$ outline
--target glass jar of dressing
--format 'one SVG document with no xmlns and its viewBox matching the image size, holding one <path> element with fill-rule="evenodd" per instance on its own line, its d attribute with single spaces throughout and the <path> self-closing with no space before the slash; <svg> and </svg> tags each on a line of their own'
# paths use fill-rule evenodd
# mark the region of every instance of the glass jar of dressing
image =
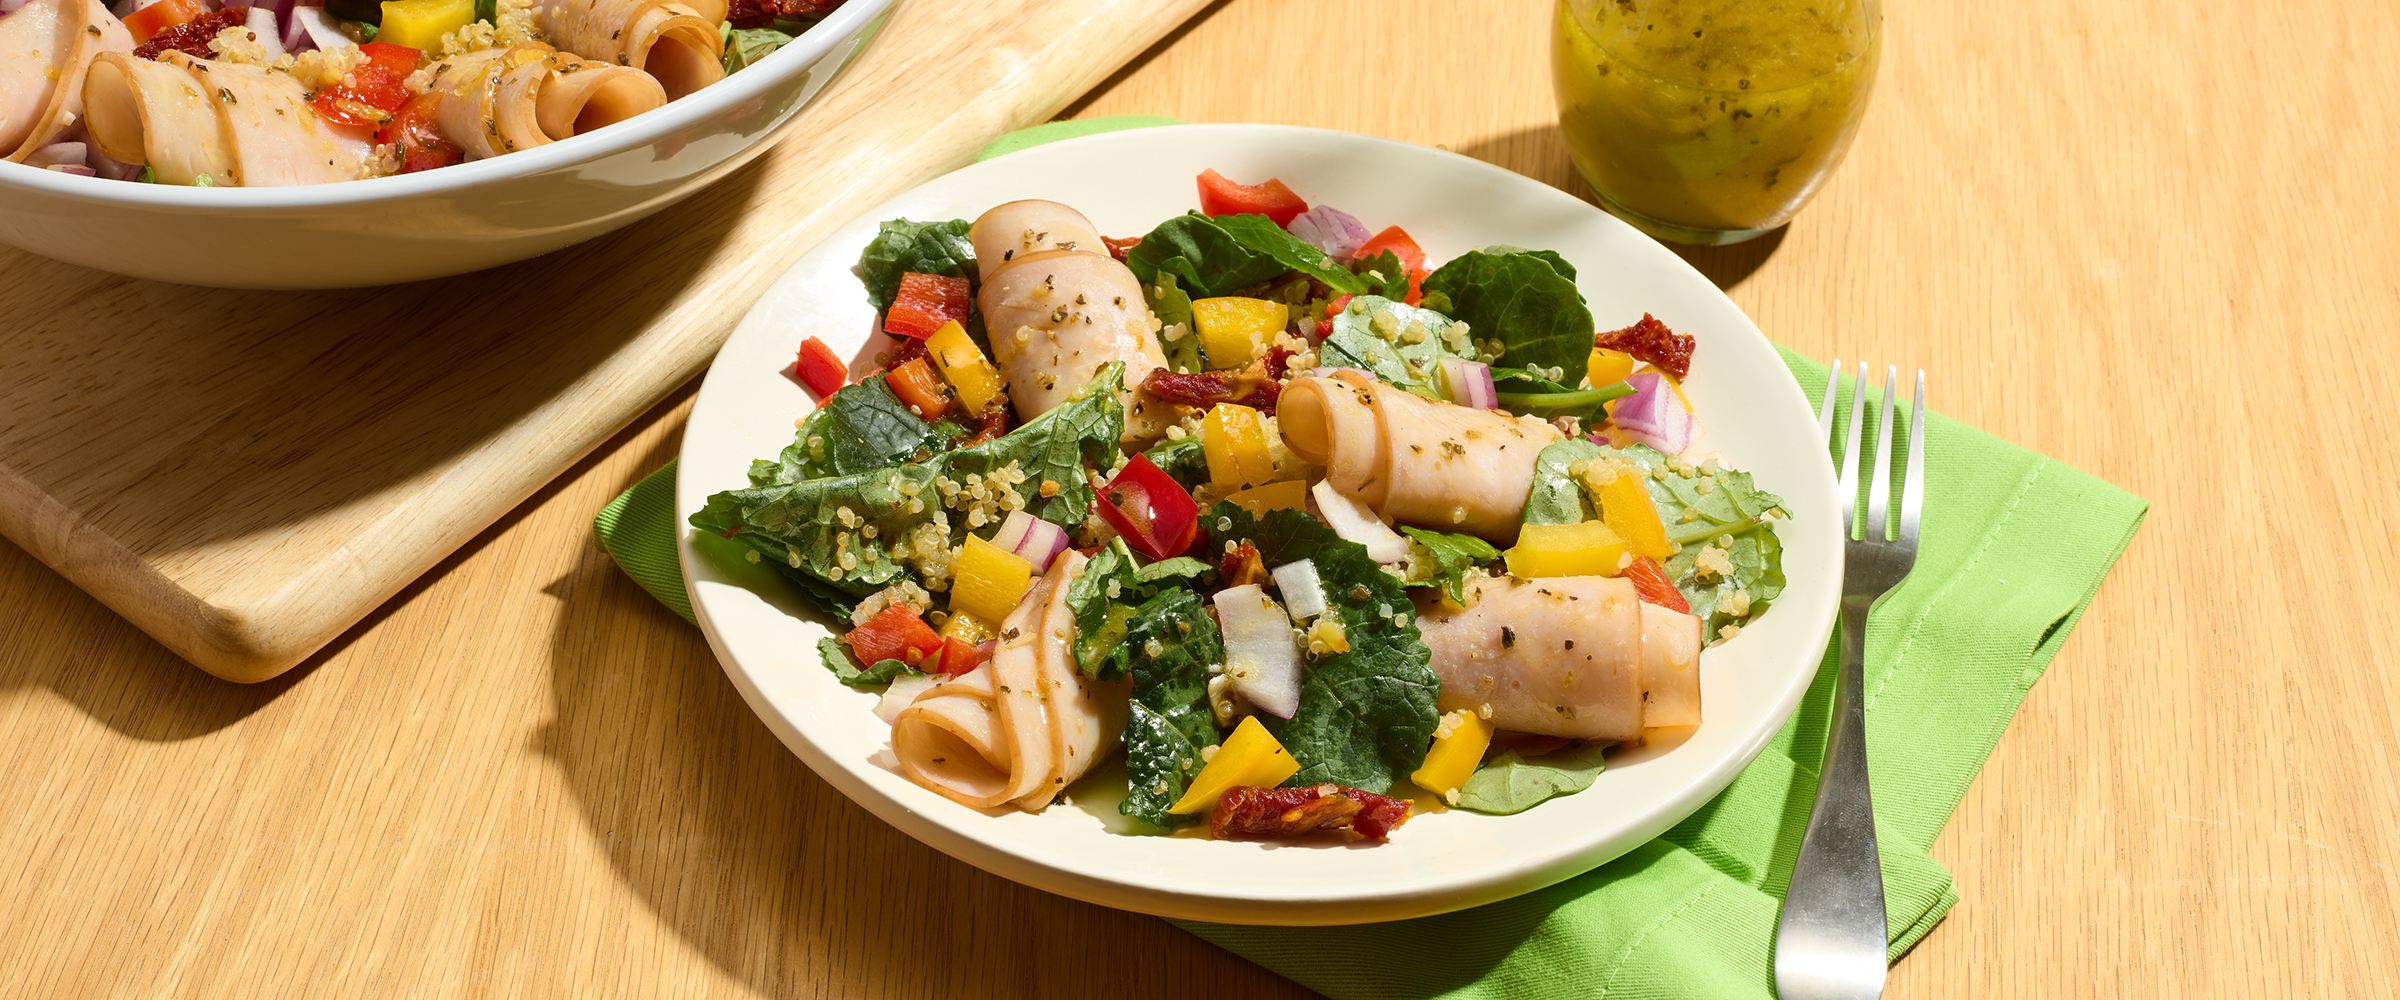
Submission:
<svg viewBox="0 0 2400 1000">
<path fill-rule="evenodd" d="M 1692 244 L 1728 244 L 1755 237 L 1786 223 L 1841 161 L 1863 116 L 1879 60 L 1880 0 L 1559 0 L 1553 34 L 1553 72 L 1562 125 L 1574 163 L 1611 212 L 1659 239 Z"/>
</svg>

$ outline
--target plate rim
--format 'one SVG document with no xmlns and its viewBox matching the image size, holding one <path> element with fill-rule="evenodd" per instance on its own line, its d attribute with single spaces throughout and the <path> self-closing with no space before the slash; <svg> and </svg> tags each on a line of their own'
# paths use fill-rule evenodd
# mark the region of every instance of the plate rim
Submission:
<svg viewBox="0 0 2400 1000">
<path fill-rule="evenodd" d="M 1565 880 L 1615 858 L 1664 832 L 1712 799 L 1758 756 L 1798 706 L 1833 628 L 1841 550 L 1834 544 L 1816 591 L 1787 585 L 1777 607 L 1815 622 L 1796 626 L 1802 649 L 1767 712 L 1729 748 L 1643 815 L 1604 839 L 1613 849 L 1596 852 L 1592 843 L 1513 866 L 1488 865 L 1471 875 L 1415 881 L 1399 888 L 1371 887 L 1284 893 L 1137 883 L 1011 850 L 966 832 L 967 815 L 1010 819 L 940 801 L 957 815 L 921 811 L 870 782 L 863 770 L 883 770 L 869 758 L 838 759 L 785 714 L 736 656 L 712 607 L 714 580 L 706 579 L 687 518 L 698 489 L 679 473 L 676 492 L 679 568 L 697 620 L 720 664 L 752 710 L 792 752 L 837 790 L 889 824 L 946 854 L 1013 881 L 1085 901 L 1176 918 L 1252 924 L 1317 925 L 1388 920 L 1446 912 L 1511 897 Z M 715 412 L 711 388 L 736 343 L 824 253 L 838 253 L 877 222 L 906 212 L 906 205 L 952 187 L 1121 144 L 1138 147 L 1191 140 L 1227 147 L 1316 145 L 1400 157 L 1446 158 L 1437 168 L 1454 168 L 1527 195 L 1553 200 L 1618 241 L 1636 240 L 1652 263 L 1702 286 L 1741 323 L 1736 330 L 1713 330 L 1710 339 L 1747 333 L 1770 358 L 1775 348 L 1733 301 L 1690 264 L 1599 209 L 1557 188 L 1456 153 L 1357 133 L 1285 125 L 1219 124 L 1156 126 L 1062 139 L 962 168 L 896 196 L 845 223 L 787 269 L 749 309 L 709 367 L 678 450 L 680 470 L 689 468 L 703 415 Z M 1829 517 L 1821 528 L 1786 519 L 1776 526 L 1788 554 L 1798 533 L 1820 543 L 1836 531 Z M 1828 461 L 1821 483 L 1767 482 L 1790 506 L 1801 486 L 1821 486 L 1819 501 L 1830 502 L 1835 491 Z M 1784 378 L 1789 402 L 1797 401 L 1814 434 L 1813 410 L 1800 387 Z"/>
</svg>

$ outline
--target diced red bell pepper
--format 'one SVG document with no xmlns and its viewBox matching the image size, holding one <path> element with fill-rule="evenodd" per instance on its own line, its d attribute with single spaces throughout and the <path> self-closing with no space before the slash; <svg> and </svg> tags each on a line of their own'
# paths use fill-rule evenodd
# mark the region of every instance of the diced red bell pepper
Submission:
<svg viewBox="0 0 2400 1000">
<path fill-rule="evenodd" d="M 952 408 L 954 392 L 934 371 L 928 360 L 921 356 L 890 369 L 886 375 L 887 385 L 901 402 L 926 421 L 931 422 L 943 417 Z"/>
<path fill-rule="evenodd" d="M 820 398 L 830 396 L 848 383 L 848 365 L 817 337 L 811 336 L 805 340 L 798 354 L 796 373 L 800 380 Z"/>
<path fill-rule="evenodd" d="M 884 332 L 919 339 L 930 337 L 949 321 L 966 322 L 971 306 L 968 281 L 964 278 L 906 272 L 903 276 L 892 306 L 887 310 Z"/>
<path fill-rule="evenodd" d="M 1178 556 L 1189 549 L 1197 536 L 1198 506 L 1186 490 L 1143 455 L 1135 455 L 1110 482 L 1096 490 L 1099 514 L 1135 549 L 1154 561 Z"/>
<path fill-rule="evenodd" d="M 1638 600 L 1678 613 L 1690 614 L 1690 607 L 1686 598 L 1665 575 L 1657 563 L 1645 557 L 1634 555 L 1632 563 L 1620 574 L 1634 585 Z"/>
<path fill-rule="evenodd" d="M 945 639 L 931 628 L 908 604 L 893 604 L 850 631 L 845 639 L 862 665 L 870 666 L 885 659 L 897 659 L 913 668 L 943 650 Z"/>
<path fill-rule="evenodd" d="M 1409 279 L 1409 290 L 1404 300 L 1405 304 L 1413 306 L 1420 302 L 1422 280 L 1431 273 L 1425 266 L 1425 253 L 1401 227 L 1395 225 L 1388 228 L 1367 241 L 1354 254 L 1355 259 L 1366 260 L 1388 250 L 1396 256 L 1407 270 Z"/>
<path fill-rule="evenodd" d="M 422 59 L 422 54 L 420 50 L 388 42 L 374 41 L 359 45 L 360 52 L 371 63 L 401 77 L 405 77 L 417 69 Z"/>
<path fill-rule="evenodd" d="M 408 73 L 394 71 L 377 62 L 370 61 L 354 67 L 349 76 L 351 82 L 333 84 L 320 89 L 311 103 L 318 114 L 329 122 L 360 128 L 380 129 L 409 104 L 412 97 L 402 82 Z"/>
<path fill-rule="evenodd" d="M 1260 184 L 1247 186 L 1235 184 L 1210 168 L 1198 176 L 1199 199 L 1203 213 L 1209 216 L 1236 214 L 1259 214 L 1267 216 L 1279 226 L 1288 225 L 1292 219 L 1308 210 L 1308 204 L 1276 178 Z"/>
<path fill-rule="evenodd" d="M 405 101 L 393 115 L 375 130 L 375 143 L 394 145 L 402 159 L 400 173 L 409 173 L 451 165 L 463 161 L 465 152 L 441 131 L 437 119 L 441 96 L 438 91 L 430 91 Z M 362 66 L 356 72 L 365 72 L 370 67 Z"/>
<path fill-rule="evenodd" d="M 970 671 L 983 662 L 984 656 L 977 645 L 963 642 L 956 638 L 945 636 L 942 641 L 942 648 L 933 655 L 923 660 L 917 667 L 925 673 L 955 677 Z"/>
</svg>

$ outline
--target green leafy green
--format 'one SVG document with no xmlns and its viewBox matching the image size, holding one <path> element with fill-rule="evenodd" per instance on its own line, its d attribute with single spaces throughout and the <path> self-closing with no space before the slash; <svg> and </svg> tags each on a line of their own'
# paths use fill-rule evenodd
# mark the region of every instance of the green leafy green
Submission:
<svg viewBox="0 0 2400 1000">
<path fill-rule="evenodd" d="M 970 475 L 986 475 L 1013 463 L 1023 475 L 1027 512 L 1073 531 L 1090 515 L 1090 491 L 1071 487 L 1044 498 L 1037 487 L 1045 481 L 1080 485 L 1088 468 L 1112 466 L 1124 419 L 1113 387 L 1121 377 L 1121 363 L 1104 366 L 1087 385 L 1083 398 L 1057 407 L 1005 435 L 979 445 L 938 453 L 924 461 L 829 477 L 775 483 L 716 494 L 689 521 L 696 527 L 734 536 L 769 559 L 813 579 L 810 589 L 821 601 L 863 597 L 917 571 L 892 553 L 930 535 L 945 546 L 960 544 L 969 526 L 944 510 L 936 479 L 964 480 Z"/>
<path fill-rule="evenodd" d="M 1409 290 L 1408 268 L 1393 251 L 1387 249 L 1358 262 L 1356 266 L 1356 276 L 1362 287 L 1356 294 L 1372 295 L 1399 301 L 1404 301 Z"/>
<path fill-rule="evenodd" d="M 1160 273 L 1176 276 L 1180 288 L 1187 294 L 1203 298 L 1226 295 L 1246 287 L 1266 282 L 1283 274 L 1289 268 L 1270 255 L 1249 248 L 1210 219 L 1196 212 L 1167 220 L 1147 234 L 1127 254 L 1126 263 L 1145 287 L 1156 283 Z"/>
<path fill-rule="evenodd" d="M 884 659 L 862 669 L 856 663 L 841 641 L 829 636 L 819 640 L 818 645 L 824 664 L 841 684 L 858 687 L 886 684 L 903 675 L 919 673 L 898 659 Z"/>
<path fill-rule="evenodd" d="M 721 26 L 723 49 L 723 65 L 728 74 L 755 64 L 768 55 L 793 41 L 793 36 L 773 28 L 733 28 L 728 21 Z M 489 3 L 495 0 L 479 0 L 479 3 Z"/>
<path fill-rule="evenodd" d="M 1135 573 L 1136 580 L 1145 585 L 1154 585 L 1163 580 L 1176 579 L 1193 581 L 1195 585 L 1203 575 L 1215 572 L 1215 568 L 1201 560 L 1186 556 L 1179 556 L 1142 566 Z"/>
<path fill-rule="evenodd" d="M 1452 320 L 1436 312 L 1378 296 L 1360 296 L 1353 299 L 1331 319 L 1332 328 L 1319 347 L 1320 365 L 1361 369 L 1407 391 L 1430 398 L 1442 398 L 1437 370 L 1440 357 L 1472 355 L 1463 349 L 1464 338 Z"/>
<path fill-rule="evenodd" d="M 755 487 L 858 473 L 917 458 L 922 450 L 934 449 L 947 440 L 938 425 L 930 424 L 910 411 L 888 387 L 884 374 L 877 374 L 836 392 L 805 420 L 793 444 L 785 448 L 776 462 L 754 461 L 750 477 Z"/>
<path fill-rule="evenodd" d="M 475 0 L 473 16 L 475 20 L 488 23 L 497 24 L 497 0 Z"/>
<path fill-rule="evenodd" d="M 1595 333 L 1592 317 L 1572 279 L 1553 268 L 1554 253 L 1521 252 L 1497 254 L 1471 250 L 1436 269 L 1422 284 L 1428 293 L 1440 292 L 1450 304 L 1447 314 L 1470 325 L 1476 339 L 1497 339 L 1505 345 L 1498 358 L 1517 368 L 1561 369 L 1566 372 L 1581 372 L 1588 364 Z M 1575 380 L 1560 378 L 1551 380 L 1563 383 Z"/>
<path fill-rule="evenodd" d="M 1161 271 L 1153 277 L 1141 281 L 1146 304 L 1161 324 L 1159 338 L 1167 369 L 1177 372 L 1190 373 L 1204 371 L 1206 366 L 1196 331 L 1191 297 L 1184 291 L 1174 273 Z"/>
<path fill-rule="evenodd" d="M 1671 540 L 1682 548 L 1661 567 L 1668 578 L 1676 583 L 1702 623 L 1702 642 L 1713 642 L 1723 628 L 1761 612 L 1779 594 L 1787 581 L 1780 567 L 1780 546 L 1771 522 L 1781 515 L 1781 499 L 1756 487 L 1750 473 L 1730 470 L 1709 473 L 1680 462 L 1670 469 L 1664 456 L 1649 447 L 1635 444 L 1617 452 L 1625 459 L 1653 472 L 1644 483 Z M 1730 572 L 1703 571 L 1699 564 L 1703 550 L 1722 550 Z M 1739 607 L 1746 597 L 1747 605 L 1740 616 L 1724 610 L 1729 602 Z"/>
<path fill-rule="evenodd" d="M 1195 435 L 1164 441 L 1142 453 L 1155 465 L 1187 490 L 1195 489 L 1210 479 L 1202 439 Z"/>
<path fill-rule="evenodd" d="M 1212 221 L 1220 228 L 1246 247 L 1272 257 L 1287 269 L 1298 271 L 1322 282 L 1337 293 L 1357 294 L 1367 291 L 1367 283 L 1331 258 L 1323 249 L 1295 237 L 1266 216 L 1253 214 L 1215 216 Z"/>
<path fill-rule="evenodd" d="M 1434 701 L 1440 687 L 1403 585 L 1379 567 L 1360 544 L 1341 539 L 1323 522 L 1301 511 L 1273 509 L 1261 520 L 1232 503 L 1221 503 L 1206 517 L 1212 548 L 1228 540 L 1254 543 L 1265 565 L 1277 566 L 1304 559 L 1313 560 L 1331 604 L 1327 614 L 1339 620 L 1351 648 L 1316 659 L 1305 668 L 1300 705 L 1290 720 L 1261 717 L 1260 722 L 1304 765 L 1291 784 L 1331 782 L 1382 793 L 1421 764 L 1439 720 Z"/>
<path fill-rule="evenodd" d="M 1548 799 L 1587 789 L 1605 767 L 1604 747 L 1595 745 L 1567 747 L 1539 757 L 1526 758 L 1506 749 L 1482 765 L 1459 790 L 1456 807 L 1487 813 L 1502 815 L 1518 813 Z"/>
<path fill-rule="evenodd" d="M 1561 255 L 1555 251 L 1544 249 L 1530 249 L 1501 244 L 1496 244 L 1479 248 L 1485 253 L 1495 255 L 1523 254 L 1537 257 L 1549 264 L 1556 273 L 1570 281 L 1574 280 L 1577 276 L 1575 268 Z"/>
<path fill-rule="evenodd" d="M 1602 457 L 1607 450 L 1585 438 L 1565 438 L 1548 444 L 1537 456 L 1532 485 L 1522 519 L 1522 524 L 1533 525 L 1573 524 L 1596 519 L 1599 512 L 1588 498 L 1581 480 L 1569 471 L 1570 465 Z"/>
<path fill-rule="evenodd" d="M 1110 658 L 1124 640 L 1131 614 L 1131 605 L 1140 602 L 1134 591 L 1139 585 L 1134 575 L 1136 558 L 1121 537 L 1095 554 L 1068 587 L 1067 606 L 1077 620 L 1074 652 L 1081 671 L 1103 680 L 1121 679 L 1125 666 L 1123 658 Z"/>
<path fill-rule="evenodd" d="M 908 272 L 966 278 L 972 283 L 979 277 L 966 219 L 918 223 L 903 218 L 882 222 L 877 236 L 862 253 L 858 268 L 871 300 L 879 313 L 891 307 L 903 275 Z"/>
<path fill-rule="evenodd" d="M 1408 582 L 1412 584 L 1441 585 L 1453 603 L 1464 604 L 1463 577 L 1466 570 L 1501 558 L 1500 551 L 1476 536 L 1427 530 L 1403 525 L 1398 528 L 1426 550 L 1417 561 Z"/>
<path fill-rule="evenodd" d="M 1133 683 L 1124 735 L 1128 790 L 1119 812 L 1162 828 L 1193 821 L 1197 816 L 1178 816 L 1165 811 L 1182 796 L 1192 776 L 1203 766 L 1201 750 L 1220 741 L 1206 693 L 1210 665 L 1224 662 L 1222 638 L 1198 591 L 1170 587 L 1129 613 L 1127 634 L 1120 646 Z"/>
<path fill-rule="evenodd" d="M 1547 420 L 1565 416 L 1573 416 L 1583 419 L 1587 427 L 1595 425 L 1607 416 L 1603 405 L 1612 400 L 1631 395 L 1636 391 L 1627 383 L 1617 382 L 1605 386 L 1569 391 L 1527 392 L 1499 392 L 1496 398 L 1501 407 L 1515 413 L 1532 415 Z"/>
</svg>

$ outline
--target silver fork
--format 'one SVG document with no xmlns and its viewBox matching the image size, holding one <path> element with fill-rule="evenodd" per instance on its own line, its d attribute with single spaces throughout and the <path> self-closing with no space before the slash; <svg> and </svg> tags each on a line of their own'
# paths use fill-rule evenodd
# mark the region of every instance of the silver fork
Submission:
<svg viewBox="0 0 2400 1000">
<path fill-rule="evenodd" d="M 1863 720 L 1863 667 L 1866 620 L 1873 605 L 1910 572 L 1915 560 L 1923 501 L 1924 373 L 1917 371 L 1897 538 L 1887 538 L 1893 425 L 1896 404 L 1897 368 L 1887 368 L 1873 476 L 1861 535 L 1856 506 L 1861 429 L 1865 412 L 1867 365 L 1859 365 L 1840 472 L 1846 560 L 1840 609 L 1842 644 L 1834 707 L 1815 801 L 1786 894 L 1775 942 L 1775 978 L 1781 1000 L 1877 1000 L 1886 981 L 1888 928 L 1869 784 Z M 1841 363 L 1835 360 L 1819 406 L 1820 442 L 1830 438 Z"/>
</svg>

